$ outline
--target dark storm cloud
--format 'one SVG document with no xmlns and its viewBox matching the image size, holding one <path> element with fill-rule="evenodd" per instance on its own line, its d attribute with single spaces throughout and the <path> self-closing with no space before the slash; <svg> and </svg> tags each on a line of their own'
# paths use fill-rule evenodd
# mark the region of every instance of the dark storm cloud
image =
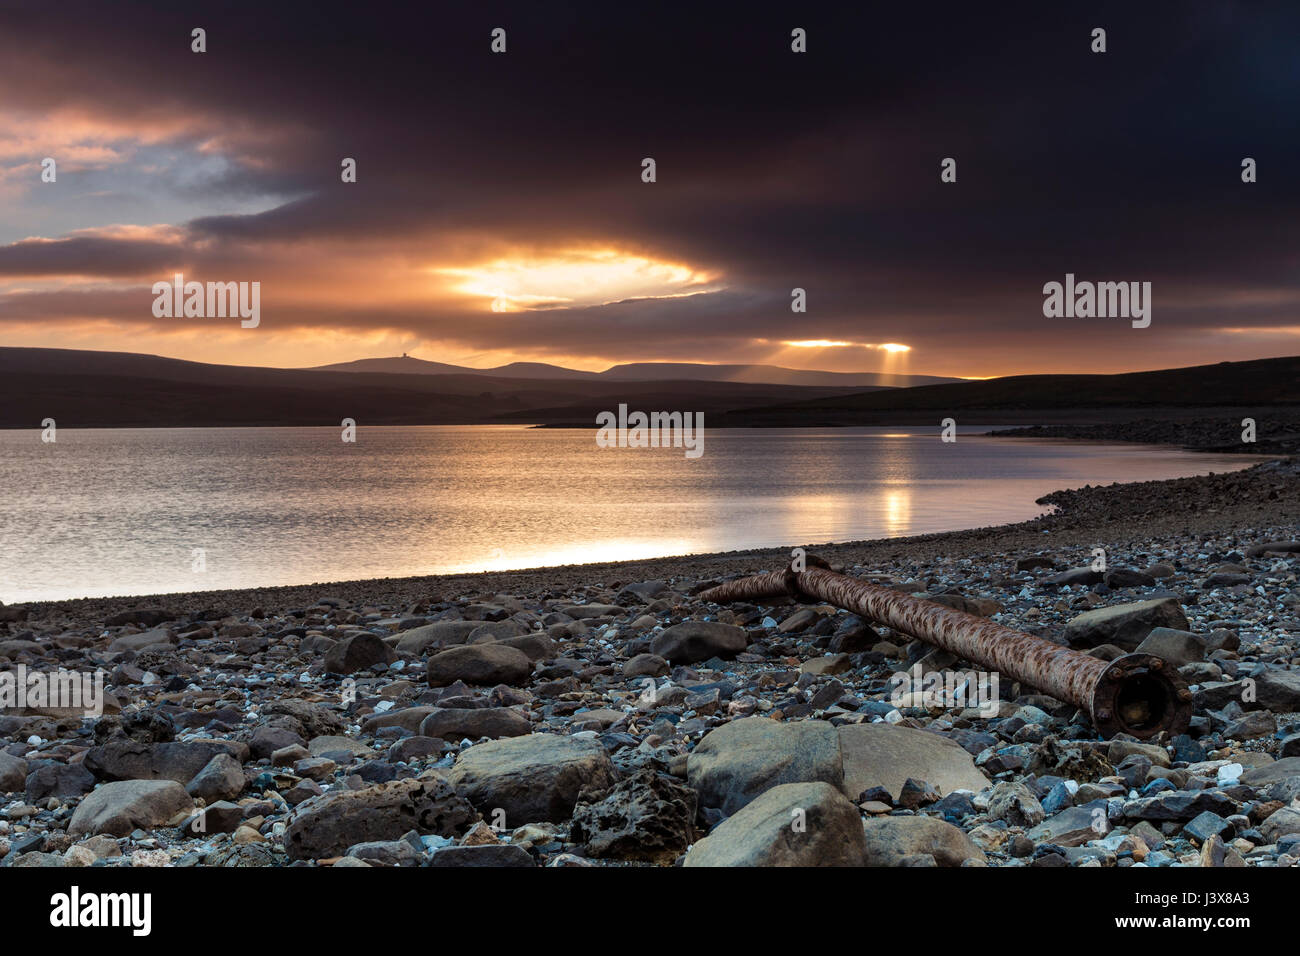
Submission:
<svg viewBox="0 0 1300 956">
<path fill-rule="evenodd" d="M 261 214 L 205 217 L 188 224 L 185 255 L 258 255 L 258 244 L 312 241 L 442 244 L 488 240 L 538 246 L 602 240 L 725 273 L 728 293 L 511 315 L 472 325 L 452 305 L 437 311 L 315 310 L 315 321 L 364 327 L 398 321 L 414 331 L 454 334 L 487 349 L 507 332 L 515 344 L 562 351 L 600 336 L 610 354 L 674 341 L 679 349 L 751 338 L 806 337 L 949 342 L 962 335 L 1044 335 L 1041 285 L 1064 276 L 1153 281 L 1161 321 L 1183 329 L 1276 323 L 1292 306 L 1238 302 L 1241 292 L 1261 288 L 1295 294 L 1300 136 L 1293 118 L 1300 82 L 1294 49 L 1300 9 L 1284 4 L 1092 4 L 898 9 L 801 4 L 723 8 L 591 5 L 215 5 L 18 3 L 0 11 L 0 90 L 27 108 L 86 107 L 129 127 L 195 119 L 177 138 L 197 144 L 215 135 L 236 158 L 225 188 L 300 196 Z M 74 263 L 101 276 L 129 275 L 142 262 L 170 269 L 178 250 L 105 238 L 0 249 L 0 274 L 52 274 Z M 809 289 L 810 315 L 792 318 L 787 305 L 793 285 Z M 345 188 L 337 180 L 340 156 L 357 157 L 361 181 Z M 488 53 L 488 33 L 499 24 L 510 32 L 507 56 Z M 190 54 L 187 34 L 194 25 L 208 30 L 208 54 Z M 810 53 L 788 53 L 792 26 L 808 29 Z M 958 184 L 939 183 L 939 160 L 958 158 Z M 1093 26 L 1108 29 L 1108 53 L 1088 51 Z M 1241 184 L 1240 161 L 1258 159 L 1260 182 Z M 658 160 L 659 182 L 638 181 L 643 156 Z"/>
</svg>

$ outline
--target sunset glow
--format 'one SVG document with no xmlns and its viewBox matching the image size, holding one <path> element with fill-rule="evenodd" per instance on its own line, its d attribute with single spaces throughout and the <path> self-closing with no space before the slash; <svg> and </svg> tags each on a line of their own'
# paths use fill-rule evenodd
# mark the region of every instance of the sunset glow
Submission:
<svg viewBox="0 0 1300 956">
<path fill-rule="evenodd" d="M 493 311 L 515 311 L 563 306 L 574 307 L 595 306 L 631 299 L 672 297 L 709 290 L 717 276 L 684 265 L 621 252 L 614 249 L 571 250 L 540 257 L 502 258 L 478 265 L 462 267 L 435 267 L 432 272 L 460 280 L 451 290 L 462 294 L 491 300 Z"/>
</svg>

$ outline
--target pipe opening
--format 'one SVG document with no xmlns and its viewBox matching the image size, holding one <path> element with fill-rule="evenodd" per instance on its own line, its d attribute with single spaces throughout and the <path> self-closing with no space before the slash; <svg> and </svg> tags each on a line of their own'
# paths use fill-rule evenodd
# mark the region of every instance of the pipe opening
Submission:
<svg viewBox="0 0 1300 956">
<path fill-rule="evenodd" d="M 1149 739 L 1165 732 L 1173 735 L 1185 730 L 1190 720 L 1191 698 L 1185 683 L 1175 670 L 1165 662 L 1149 655 L 1130 654 L 1112 661 L 1103 673 L 1094 692 L 1093 717 L 1098 730 L 1107 737 L 1122 733 L 1141 739 Z"/>
<path fill-rule="evenodd" d="M 1115 703 L 1116 715 L 1125 732 L 1135 735 L 1157 732 L 1164 726 L 1173 703 L 1170 697 L 1168 682 L 1142 672 L 1121 684 Z"/>
</svg>

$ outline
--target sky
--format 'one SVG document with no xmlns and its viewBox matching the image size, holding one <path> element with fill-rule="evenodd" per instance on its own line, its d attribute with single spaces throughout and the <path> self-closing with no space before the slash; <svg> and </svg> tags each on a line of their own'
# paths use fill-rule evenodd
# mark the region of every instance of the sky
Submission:
<svg viewBox="0 0 1300 956">
<path fill-rule="evenodd" d="M 525 359 L 594 370 L 629 361 L 764 362 L 792 367 L 987 377 L 1021 373 L 1131 371 L 1300 353 L 1300 122 L 1300 8 L 1292 3 L 937 5 L 754 4 L 234 3 L 15 2 L 0 5 L 0 345 L 105 349 L 245 365 L 296 367 L 403 353 L 482 368 Z M 155 317 L 153 284 L 180 273 L 189 281 L 260 282 L 261 322 L 253 329 L 227 318 Z M 1044 284 L 1076 280 L 1151 282 L 1151 325 L 1137 329 L 1125 318 L 1045 317 Z M 206 30 L 206 53 L 191 51 L 193 28 Z M 943 159 L 956 159 L 956 182 L 941 182 Z M 1257 182 L 1242 182 L 1244 158 L 1256 160 Z M 343 159 L 356 159 L 356 182 L 342 182 Z M 793 29 L 806 30 L 806 53 L 791 50 Z M 806 312 L 791 311 L 793 289 L 805 290 Z M 1092 52 L 1096 27 L 1106 29 L 1106 53 Z M 55 182 L 42 182 L 44 158 L 55 159 Z M 505 29 L 505 53 L 491 51 L 496 27 Z M 655 182 L 643 182 L 643 159 L 655 160 Z"/>
</svg>

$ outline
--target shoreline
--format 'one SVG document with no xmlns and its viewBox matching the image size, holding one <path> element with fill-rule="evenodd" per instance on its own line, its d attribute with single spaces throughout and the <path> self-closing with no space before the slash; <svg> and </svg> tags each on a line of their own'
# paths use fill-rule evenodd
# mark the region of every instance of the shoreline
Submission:
<svg viewBox="0 0 1300 956">
<path fill-rule="evenodd" d="M 274 608 L 312 604 L 320 593 L 353 595 L 358 599 L 369 593 L 374 601 L 424 600 L 429 593 L 490 593 L 510 589 L 565 588 L 609 580 L 636 580 L 650 577 L 723 576 L 781 567 L 793 547 L 803 547 L 837 563 L 859 564 L 890 560 L 899 555 L 927 561 L 959 549 L 978 555 L 1028 553 L 1049 534 L 1054 546 L 1087 549 L 1115 537 L 1122 528 L 1138 535 L 1147 531 L 1172 533 L 1180 523 L 1195 514 L 1203 533 L 1230 531 L 1237 522 L 1269 513 L 1257 503 L 1229 502 L 1226 508 L 1214 507 L 1219 492 L 1243 493 L 1234 475 L 1259 490 L 1272 483 L 1263 466 L 1296 467 L 1297 458 L 1277 457 L 1235 470 L 1192 477 L 1057 490 L 1035 501 L 1055 511 L 1022 522 L 908 536 L 836 542 L 792 542 L 786 546 L 509 570 L 341 580 L 303 584 L 19 602 L 8 607 L 92 618 L 150 605 L 191 612 L 211 607 L 214 602 Z M 1293 488 L 1268 501 L 1282 525 L 1300 522 L 1300 470 Z M 1181 512 L 1152 515 L 1155 502 L 1185 504 Z"/>
</svg>

